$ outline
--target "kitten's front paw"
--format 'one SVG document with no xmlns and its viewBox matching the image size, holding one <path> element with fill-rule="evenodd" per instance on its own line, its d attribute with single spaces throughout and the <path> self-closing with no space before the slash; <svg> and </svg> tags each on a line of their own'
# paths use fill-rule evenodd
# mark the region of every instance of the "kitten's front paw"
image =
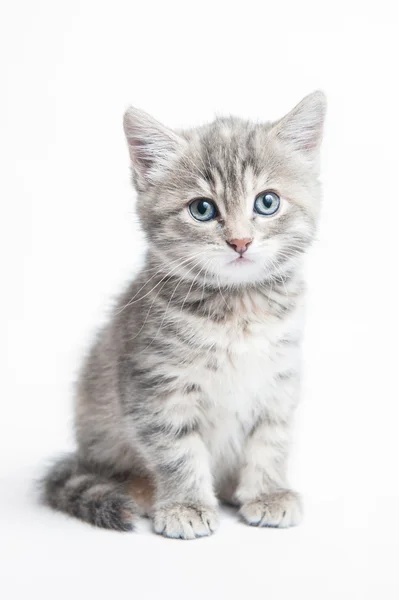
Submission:
<svg viewBox="0 0 399 600">
<path fill-rule="evenodd" d="M 266 527 L 277 527 L 282 528 L 294 526 L 299 524 L 302 518 L 302 505 L 300 497 L 296 492 L 289 490 L 281 490 L 263 496 L 254 501 L 247 502 L 241 507 L 240 512 L 241 515 L 247 523 L 253 526 Z"/>
<path fill-rule="evenodd" d="M 213 508 L 189 504 L 175 504 L 156 510 L 154 516 L 154 526 L 155 532 L 171 538 L 192 539 L 210 535 L 216 530 L 218 523 L 218 518 L 217 511 Z"/>
</svg>

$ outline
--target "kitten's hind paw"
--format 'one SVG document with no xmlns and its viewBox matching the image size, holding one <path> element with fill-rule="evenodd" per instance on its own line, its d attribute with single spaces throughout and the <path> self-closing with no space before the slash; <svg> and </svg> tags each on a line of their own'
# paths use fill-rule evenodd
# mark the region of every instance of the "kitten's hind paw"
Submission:
<svg viewBox="0 0 399 600">
<path fill-rule="evenodd" d="M 299 524 L 302 518 L 302 503 L 299 494 L 290 490 L 281 490 L 265 495 L 253 501 L 248 502 L 243 505 L 240 510 L 240 514 L 249 525 L 261 527 L 271 527 L 284 528 L 294 526 Z"/>
<path fill-rule="evenodd" d="M 189 539 L 193 539 L 211 535 L 216 529 L 218 525 L 218 517 L 217 512 L 214 508 L 197 505 L 187 504 L 174 504 L 156 510 L 154 516 L 154 528 L 156 533 L 172 538 Z"/>
</svg>

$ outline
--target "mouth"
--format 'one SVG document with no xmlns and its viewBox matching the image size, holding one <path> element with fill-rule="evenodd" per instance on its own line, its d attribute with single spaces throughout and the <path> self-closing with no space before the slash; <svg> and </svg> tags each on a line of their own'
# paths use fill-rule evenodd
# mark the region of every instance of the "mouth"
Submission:
<svg viewBox="0 0 399 600">
<path fill-rule="evenodd" d="M 227 264 L 232 265 L 240 265 L 248 264 L 246 265 L 253 263 L 254 261 L 242 255 L 241 255 L 236 258 L 228 262 L 230 263 Z"/>
</svg>

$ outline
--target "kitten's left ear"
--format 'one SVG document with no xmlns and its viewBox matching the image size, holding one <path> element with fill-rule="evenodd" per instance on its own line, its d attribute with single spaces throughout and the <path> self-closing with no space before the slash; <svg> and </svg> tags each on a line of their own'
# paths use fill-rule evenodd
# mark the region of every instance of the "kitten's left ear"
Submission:
<svg viewBox="0 0 399 600">
<path fill-rule="evenodd" d="M 132 165 L 134 182 L 137 188 L 142 190 L 152 183 L 169 168 L 170 164 L 184 146 L 184 140 L 172 130 L 166 127 L 142 110 L 131 107 L 124 114 L 124 129 L 128 144 Z"/>
<path fill-rule="evenodd" d="M 326 98 L 323 92 L 317 91 L 305 97 L 292 111 L 273 125 L 269 132 L 270 136 L 289 147 L 294 151 L 299 152 L 306 158 L 312 160 L 316 158 L 322 140 L 323 128 L 326 110 Z"/>
</svg>

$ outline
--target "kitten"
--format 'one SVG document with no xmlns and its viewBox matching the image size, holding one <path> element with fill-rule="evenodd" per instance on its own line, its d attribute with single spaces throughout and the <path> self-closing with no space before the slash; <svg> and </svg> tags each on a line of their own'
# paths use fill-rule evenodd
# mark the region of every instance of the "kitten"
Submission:
<svg viewBox="0 0 399 600">
<path fill-rule="evenodd" d="M 302 511 L 300 497 L 288 485 L 286 471 L 292 421 L 299 395 L 304 288 L 302 269 L 303 257 L 314 236 L 319 212 L 318 160 L 326 103 L 322 92 L 313 92 L 278 122 L 261 124 L 229 117 L 195 129 L 173 132 L 137 108 L 128 109 L 124 122 L 138 198 L 137 210 L 149 243 L 145 266 L 122 296 L 111 319 L 98 336 L 83 367 L 76 394 L 77 453 L 59 460 L 50 470 L 42 483 L 45 503 L 97 526 L 128 531 L 140 515 L 152 516 L 155 532 L 169 537 L 189 539 L 213 533 L 218 523 L 218 499 L 238 506 L 242 518 L 252 526 L 288 527 L 299 523 Z"/>
</svg>

